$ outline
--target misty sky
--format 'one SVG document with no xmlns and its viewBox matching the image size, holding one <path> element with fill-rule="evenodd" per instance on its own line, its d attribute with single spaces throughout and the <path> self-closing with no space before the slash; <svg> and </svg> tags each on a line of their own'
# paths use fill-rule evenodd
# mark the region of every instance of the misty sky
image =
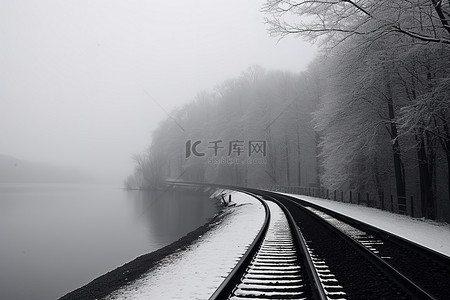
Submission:
<svg viewBox="0 0 450 300">
<path fill-rule="evenodd" d="M 292 37 L 286 38 L 277 44 L 277 39 L 269 37 L 261 8 L 264 1 L 235 0 L 217 1 L 197 0 L 193 1 L 115 0 L 1 0 L 0 5 L 0 154 L 9 154 L 21 159 L 75 167 L 120 183 L 133 169 L 131 154 L 143 151 L 150 143 L 151 133 L 166 116 L 165 112 L 148 97 L 147 92 L 167 111 L 192 100 L 199 91 L 209 91 L 226 79 L 236 77 L 249 66 L 257 64 L 266 69 L 276 69 L 297 72 L 304 70 L 315 54 L 313 46 Z"/>
</svg>

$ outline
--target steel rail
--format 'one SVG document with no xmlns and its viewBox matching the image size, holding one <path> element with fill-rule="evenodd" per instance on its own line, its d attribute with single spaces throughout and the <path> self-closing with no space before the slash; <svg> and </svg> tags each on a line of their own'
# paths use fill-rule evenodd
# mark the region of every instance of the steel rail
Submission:
<svg viewBox="0 0 450 300">
<path fill-rule="evenodd" d="M 270 219 L 270 211 L 268 206 L 263 200 L 248 192 L 240 191 L 238 192 L 243 192 L 255 198 L 261 202 L 265 209 L 266 214 L 265 219 L 263 225 L 261 229 L 243 256 L 222 283 L 213 294 L 208 298 L 211 300 L 217 300 L 228 299 L 236 285 L 236 284 L 246 270 L 256 252 L 264 239 L 266 233 L 269 225 Z"/>
<path fill-rule="evenodd" d="M 303 255 L 304 261 L 307 267 L 307 272 L 313 285 L 312 286 L 312 290 L 314 298 L 317 299 L 325 300 L 329 299 L 326 294 L 323 286 L 320 279 L 315 267 L 312 259 L 307 248 L 306 242 L 303 235 L 299 229 L 292 215 L 288 209 L 276 198 L 268 195 L 262 196 L 278 204 L 285 214 L 288 220 L 290 228 L 293 234 L 295 242 L 299 250 L 300 248 Z"/>
<path fill-rule="evenodd" d="M 329 299 L 326 294 L 307 247 L 305 239 L 297 226 L 293 217 L 289 211 L 278 199 L 246 188 L 224 185 L 183 182 L 178 184 L 177 182 L 171 182 L 171 184 L 179 185 L 198 186 L 211 186 L 218 188 L 232 190 L 245 193 L 258 199 L 264 206 L 266 210 L 266 218 L 263 227 L 244 255 L 219 287 L 209 299 L 216 300 L 228 299 L 256 253 L 263 241 L 269 225 L 270 219 L 270 210 L 264 200 L 265 198 L 276 203 L 282 210 L 286 216 L 294 241 L 296 248 L 300 250 L 299 256 L 303 259 L 308 277 L 311 284 L 311 291 L 314 299 L 323 300 Z"/>
<path fill-rule="evenodd" d="M 414 247 L 421 253 L 438 261 L 442 261 L 448 265 L 449 260 L 446 256 L 400 237 L 393 234 L 361 222 L 349 217 L 340 214 L 309 202 L 287 195 L 264 190 L 227 185 L 188 183 L 181 184 L 191 184 L 199 186 L 210 186 L 255 194 L 260 195 L 269 199 L 274 198 L 282 202 L 287 201 L 292 204 L 303 210 L 309 215 L 318 220 L 345 241 L 359 253 L 379 269 L 383 273 L 406 292 L 413 299 L 438 299 L 429 293 L 408 278 L 381 258 L 346 234 L 332 225 L 310 210 L 304 207 L 308 206 L 324 212 L 337 219 L 350 224 L 358 224 L 354 227 L 362 226 L 369 231 L 381 233 L 385 236 L 395 240 L 409 248 Z"/>
<path fill-rule="evenodd" d="M 295 201 L 296 198 L 289 196 L 265 191 L 264 194 L 283 199 L 292 203 L 302 209 L 316 219 L 321 222 L 327 227 L 338 235 L 357 251 L 376 266 L 388 276 L 398 285 L 414 299 L 422 300 L 429 299 L 437 299 L 431 295 L 402 274 L 385 261 L 363 246 L 359 243 L 356 242 L 350 237 L 324 220 L 316 214 L 307 209 L 302 205 Z"/>
<path fill-rule="evenodd" d="M 419 252 L 423 255 L 446 266 L 450 269 L 450 258 L 447 256 L 432 249 L 423 246 L 414 242 L 392 233 L 363 222 L 349 216 L 344 215 L 329 209 L 313 203 L 294 197 L 288 195 L 280 194 L 289 197 L 293 201 L 298 203 L 304 206 L 308 206 L 324 212 L 329 215 L 337 219 L 354 226 L 359 229 L 372 233 L 381 234 L 385 238 L 393 242 L 401 245 L 412 250 Z"/>
</svg>

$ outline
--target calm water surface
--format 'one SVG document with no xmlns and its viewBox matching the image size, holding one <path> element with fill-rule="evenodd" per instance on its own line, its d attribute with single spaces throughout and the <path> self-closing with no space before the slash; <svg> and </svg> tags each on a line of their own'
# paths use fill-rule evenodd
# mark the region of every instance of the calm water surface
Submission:
<svg viewBox="0 0 450 300">
<path fill-rule="evenodd" d="M 202 195 L 169 191 L 164 193 L 160 192 L 126 191 L 119 187 L 92 185 L 0 184 L 0 299 L 38 299 L 55 299 L 105 273 L 141 255 L 155 250 L 167 245 L 203 224 L 218 211 L 216 203 Z"/>
</svg>

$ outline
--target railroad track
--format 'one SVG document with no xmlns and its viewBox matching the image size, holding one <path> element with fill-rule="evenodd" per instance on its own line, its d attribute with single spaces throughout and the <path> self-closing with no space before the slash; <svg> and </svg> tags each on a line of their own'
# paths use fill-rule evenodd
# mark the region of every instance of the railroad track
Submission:
<svg viewBox="0 0 450 300">
<path fill-rule="evenodd" d="M 217 291 L 210 299 L 421 299 L 450 299 L 450 258 L 373 227 L 314 205 L 286 195 L 254 189 L 216 185 L 216 187 L 232 189 L 247 192 L 259 197 L 268 208 L 271 216 L 264 234 L 260 234 L 260 240 L 252 244 L 253 250 L 242 260 L 238 271 L 231 273 Z"/>
<path fill-rule="evenodd" d="M 387 232 L 321 207 L 289 196 L 266 192 L 260 192 L 265 195 L 276 197 L 292 214 L 308 242 L 308 246 L 318 255 L 328 262 L 333 273 L 343 287 L 349 298 L 380 299 L 450 299 L 450 291 L 448 287 L 450 280 L 450 260 L 447 256 L 440 254 Z M 368 263 L 358 263 L 358 257 L 362 258 Z M 353 267 L 348 269 L 347 265 Z"/>
<path fill-rule="evenodd" d="M 309 287 L 305 279 L 304 267 L 299 257 L 288 222 L 282 210 L 273 202 L 268 201 L 267 203 L 270 208 L 271 214 L 271 218 L 268 230 L 259 250 L 254 256 L 246 271 L 241 278 L 238 284 L 232 293 L 231 299 L 237 299 L 263 297 L 273 297 L 293 299 L 306 298 L 310 294 Z"/>
<path fill-rule="evenodd" d="M 321 291 L 314 278 L 317 274 L 312 273 L 313 267 L 311 260 L 305 254 L 306 246 L 295 226 L 292 217 L 274 201 L 260 199 L 264 204 L 269 215 L 264 233 L 260 237 L 259 241 L 254 242 L 254 249 L 249 249 L 240 262 L 247 261 L 236 267 L 210 299 L 229 299 L 233 300 L 250 299 L 319 299 Z"/>
</svg>

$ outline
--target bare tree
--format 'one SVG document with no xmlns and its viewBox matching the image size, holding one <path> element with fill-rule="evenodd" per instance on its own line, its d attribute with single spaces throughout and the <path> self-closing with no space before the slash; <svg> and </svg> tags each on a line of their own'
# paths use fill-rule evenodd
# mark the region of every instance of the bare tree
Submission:
<svg viewBox="0 0 450 300">
<path fill-rule="evenodd" d="M 287 0 L 267 0 L 263 10 L 268 16 L 266 20 L 270 27 L 270 34 L 281 37 L 292 34 L 298 35 L 311 40 L 322 38 L 322 42 L 329 43 L 333 46 L 353 36 L 369 36 L 373 40 L 392 35 L 403 35 L 420 42 L 450 44 L 449 9 L 449 3 L 438 0 L 347 0 L 299 0 L 295 1 Z"/>
</svg>

